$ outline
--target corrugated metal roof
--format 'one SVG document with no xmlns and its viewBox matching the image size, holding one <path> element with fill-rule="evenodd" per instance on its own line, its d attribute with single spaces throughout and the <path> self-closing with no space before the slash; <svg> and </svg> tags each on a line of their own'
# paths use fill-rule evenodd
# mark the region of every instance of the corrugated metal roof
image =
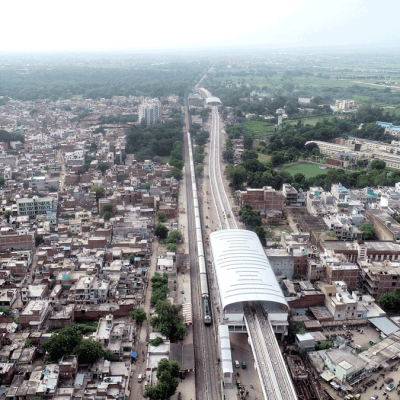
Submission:
<svg viewBox="0 0 400 400">
<path fill-rule="evenodd" d="M 210 236 L 210 242 L 213 260 L 218 281 L 222 306 L 224 310 L 230 304 L 254 301 L 270 302 L 279 305 L 278 309 L 282 309 L 282 313 L 287 310 L 288 306 L 284 296 L 257 235 L 253 232 L 237 229 L 233 230 L 224 230 L 213 232 Z"/>
<path fill-rule="evenodd" d="M 386 335 L 388 335 L 394 332 L 397 332 L 400 328 L 386 317 L 378 317 L 374 318 L 370 318 L 369 321 L 381 331 Z"/>
</svg>

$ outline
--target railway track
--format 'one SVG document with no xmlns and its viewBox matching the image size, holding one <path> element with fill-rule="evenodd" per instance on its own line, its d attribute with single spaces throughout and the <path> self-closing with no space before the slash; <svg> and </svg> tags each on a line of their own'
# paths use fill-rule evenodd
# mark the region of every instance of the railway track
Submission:
<svg viewBox="0 0 400 400">
<path fill-rule="evenodd" d="M 212 400 L 221 398 L 220 391 L 219 375 L 216 357 L 217 350 L 213 326 L 205 326 L 203 319 L 203 302 L 201 290 L 200 277 L 197 250 L 196 231 L 193 201 L 193 194 L 189 164 L 189 143 L 187 135 L 188 125 L 188 115 L 186 110 L 185 115 L 186 128 L 184 132 L 185 160 L 185 172 L 187 205 L 188 227 L 189 236 L 188 240 L 189 244 L 190 264 L 191 294 L 194 326 L 193 329 L 194 338 L 195 358 L 196 398 L 199 400 Z"/>
</svg>

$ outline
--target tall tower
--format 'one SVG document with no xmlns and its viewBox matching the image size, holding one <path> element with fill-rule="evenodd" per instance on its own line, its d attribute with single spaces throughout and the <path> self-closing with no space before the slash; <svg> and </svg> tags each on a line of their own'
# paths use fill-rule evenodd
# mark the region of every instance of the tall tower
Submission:
<svg viewBox="0 0 400 400">
<path fill-rule="evenodd" d="M 283 108 L 279 108 L 276 112 L 278 116 L 278 126 L 282 124 L 282 121 L 283 115 L 285 111 Z"/>
</svg>

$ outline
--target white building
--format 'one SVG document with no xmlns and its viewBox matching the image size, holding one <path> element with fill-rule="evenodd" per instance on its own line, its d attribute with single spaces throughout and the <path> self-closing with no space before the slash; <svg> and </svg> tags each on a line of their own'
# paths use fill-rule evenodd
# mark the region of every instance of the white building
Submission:
<svg viewBox="0 0 400 400">
<path fill-rule="evenodd" d="M 159 100 L 157 99 L 148 99 L 146 98 L 144 102 L 139 106 L 139 122 L 141 122 L 143 118 L 146 120 L 148 126 L 154 124 L 158 121 L 160 120 L 161 112 L 161 104 Z"/>
</svg>

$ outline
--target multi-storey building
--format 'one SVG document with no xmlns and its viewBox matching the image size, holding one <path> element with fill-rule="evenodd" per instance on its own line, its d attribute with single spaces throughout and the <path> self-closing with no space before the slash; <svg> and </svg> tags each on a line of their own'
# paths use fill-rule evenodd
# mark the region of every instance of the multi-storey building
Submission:
<svg viewBox="0 0 400 400">
<path fill-rule="evenodd" d="M 17 199 L 17 203 L 18 215 L 24 215 L 35 216 L 38 214 L 44 214 L 50 211 L 55 212 L 57 209 L 57 202 L 55 198 L 50 197 L 46 197 L 40 198 L 36 196 L 30 198 Z"/>
<path fill-rule="evenodd" d="M 139 121 L 146 120 L 147 125 L 151 125 L 154 124 L 160 120 L 161 114 L 161 104 L 159 100 L 157 99 L 146 99 L 144 103 L 142 103 L 139 107 Z"/>
<path fill-rule="evenodd" d="M 242 207 L 246 204 L 249 204 L 255 211 L 259 211 L 263 215 L 268 210 L 282 210 L 284 206 L 285 201 L 285 197 L 281 191 L 277 191 L 270 186 L 266 186 L 261 189 L 248 189 L 245 191 L 239 191 L 240 206 Z"/>
<path fill-rule="evenodd" d="M 79 304 L 95 304 L 102 303 L 106 302 L 109 288 L 109 281 L 101 280 L 95 277 L 86 276 L 80 278 L 78 282 L 75 285 L 75 302 Z"/>
<path fill-rule="evenodd" d="M 390 292 L 399 287 L 400 277 L 400 262 L 386 260 L 382 262 L 376 261 L 365 261 L 367 260 L 359 262 L 361 269 L 359 277 L 359 285 L 365 289 L 368 293 L 376 299 L 379 300 L 380 295 L 385 292 Z"/>
</svg>

